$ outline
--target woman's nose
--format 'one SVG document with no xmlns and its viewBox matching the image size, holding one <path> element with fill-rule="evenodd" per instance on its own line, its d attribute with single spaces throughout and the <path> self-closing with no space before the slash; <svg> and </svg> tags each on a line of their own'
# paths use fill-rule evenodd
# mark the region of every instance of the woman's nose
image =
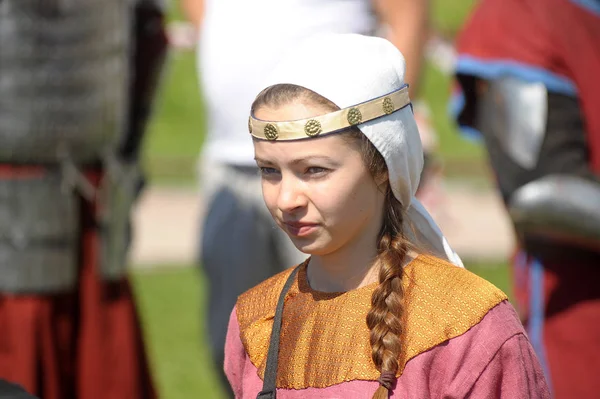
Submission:
<svg viewBox="0 0 600 399">
<path fill-rule="evenodd" d="M 290 212 L 298 208 L 300 208 L 306 205 L 306 197 L 304 191 L 302 182 L 292 176 L 283 175 L 280 183 L 280 187 L 278 199 L 278 208 L 283 212 Z"/>
</svg>

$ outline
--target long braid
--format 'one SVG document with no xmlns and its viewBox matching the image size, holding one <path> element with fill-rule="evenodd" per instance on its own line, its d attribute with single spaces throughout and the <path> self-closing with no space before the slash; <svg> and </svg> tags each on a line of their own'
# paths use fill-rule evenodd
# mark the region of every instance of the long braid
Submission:
<svg viewBox="0 0 600 399">
<path fill-rule="evenodd" d="M 404 258 L 412 246 L 405 237 L 402 230 L 404 213 L 402 205 L 395 197 L 389 184 L 387 167 L 384 158 L 369 140 L 357 129 L 352 131 L 346 136 L 355 142 L 360 144 L 360 150 L 374 180 L 380 184 L 385 183 L 385 196 L 383 222 L 378 236 L 377 247 L 378 253 L 376 262 L 379 267 L 379 286 L 374 290 L 371 300 L 371 308 L 367 315 L 366 321 L 370 332 L 370 342 L 372 350 L 372 359 L 376 367 L 380 372 L 379 382 L 380 386 L 373 395 L 373 399 L 387 399 L 395 383 L 402 348 L 401 337 L 403 330 L 404 302 L 404 292 L 402 283 Z"/>
<path fill-rule="evenodd" d="M 386 198 L 386 213 L 378 242 L 379 285 L 372 294 L 371 309 L 367 315 L 367 325 L 370 330 L 370 342 L 372 349 L 372 358 L 376 367 L 381 373 L 380 386 L 374 394 L 373 399 L 387 399 L 396 377 L 399 366 L 399 361 L 401 350 L 401 336 L 403 332 L 402 321 L 404 309 L 403 302 L 404 293 L 402 284 L 403 272 L 403 262 L 408 249 L 407 242 L 401 233 L 402 220 L 399 204 L 388 186 Z"/>
</svg>

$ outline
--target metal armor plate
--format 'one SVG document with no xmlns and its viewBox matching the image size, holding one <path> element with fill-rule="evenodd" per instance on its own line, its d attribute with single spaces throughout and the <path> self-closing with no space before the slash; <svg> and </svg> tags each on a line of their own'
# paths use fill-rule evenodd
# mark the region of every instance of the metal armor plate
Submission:
<svg viewBox="0 0 600 399">
<path fill-rule="evenodd" d="M 117 145 L 125 125 L 127 105 L 129 47 L 131 24 L 131 2 L 127 0 L 1 0 L 0 5 L 0 143 L 0 163 L 56 163 L 59 151 L 67 151 L 76 164 L 98 162 L 98 152 Z"/>
<path fill-rule="evenodd" d="M 549 175 L 538 180 L 533 181 L 516 190 L 509 202 L 509 212 L 519 234 L 539 235 L 554 238 L 600 250 L 600 182 L 585 179 L 571 175 Z"/>
<path fill-rule="evenodd" d="M 537 163 L 546 130 L 547 112 L 547 88 L 541 83 L 531 83 L 510 77 L 505 77 L 494 80 L 488 81 L 487 89 L 480 100 L 479 117 L 481 126 L 494 126 L 490 131 L 495 133 L 495 140 L 512 159 L 515 163 L 526 169 L 533 169 Z"/>
<path fill-rule="evenodd" d="M 73 193 L 61 188 L 61 178 L 58 174 L 14 179 L 6 178 L 0 179 L 0 291 L 19 293 L 49 293 L 60 292 L 71 288 L 76 280 L 79 242 L 79 200 Z"/>
</svg>

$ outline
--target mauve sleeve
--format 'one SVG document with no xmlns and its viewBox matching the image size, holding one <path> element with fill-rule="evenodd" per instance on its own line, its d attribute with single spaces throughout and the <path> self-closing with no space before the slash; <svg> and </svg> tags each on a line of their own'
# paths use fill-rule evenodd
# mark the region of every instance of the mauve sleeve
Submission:
<svg viewBox="0 0 600 399">
<path fill-rule="evenodd" d="M 237 318 L 236 309 L 234 308 L 231 314 L 229 322 L 225 345 L 225 351 L 224 370 L 230 384 L 236 397 L 243 397 L 243 386 L 244 366 L 246 362 L 246 352 L 240 338 L 240 330 Z"/>
<path fill-rule="evenodd" d="M 542 399 L 551 398 L 543 373 L 541 366 L 527 338 L 522 334 L 518 334 L 505 341 L 472 385 L 466 397 L 473 398 L 519 398 Z"/>
</svg>

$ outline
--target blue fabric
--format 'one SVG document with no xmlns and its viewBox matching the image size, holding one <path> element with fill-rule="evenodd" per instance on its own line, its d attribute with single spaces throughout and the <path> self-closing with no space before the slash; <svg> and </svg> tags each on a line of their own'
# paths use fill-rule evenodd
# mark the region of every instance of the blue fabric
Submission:
<svg viewBox="0 0 600 399">
<path fill-rule="evenodd" d="M 577 91 L 576 86 L 571 80 L 567 78 L 541 68 L 535 67 L 522 63 L 510 60 L 485 60 L 470 56 L 462 55 L 458 59 L 455 74 L 461 74 L 475 76 L 483 79 L 490 80 L 505 76 L 511 76 L 529 82 L 539 82 L 544 84 L 549 91 L 572 96 L 577 96 Z M 465 104 L 464 94 L 461 91 L 452 96 L 449 105 L 449 113 L 456 121 L 464 108 Z M 459 128 L 462 135 L 466 138 L 472 141 L 479 142 L 482 140 L 481 132 L 472 126 L 460 125 Z M 587 1 L 597 1 L 595 0 L 584 0 Z"/>
<path fill-rule="evenodd" d="M 539 260 L 534 259 L 529 265 L 530 287 L 530 302 L 528 330 L 528 334 L 532 345 L 539 359 L 547 381 L 548 385 L 551 391 L 551 378 L 544 346 L 543 332 L 544 318 L 544 271 L 543 266 Z"/>
<path fill-rule="evenodd" d="M 585 9 L 591 13 L 600 16 L 600 0 L 568 0 L 570 1 Z"/>
<path fill-rule="evenodd" d="M 450 115 L 454 120 L 458 120 L 459 115 L 463 110 L 465 106 L 465 99 L 464 95 L 461 91 L 452 95 L 449 104 L 449 109 L 448 111 Z M 465 125 L 459 125 L 459 130 L 462 136 L 468 140 L 473 142 L 480 143 L 482 142 L 482 133 L 475 128 L 471 126 Z"/>
<path fill-rule="evenodd" d="M 540 82 L 544 84 L 549 91 L 572 96 L 577 96 L 577 89 L 574 83 L 570 79 L 546 70 L 542 68 L 532 66 L 512 60 L 501 60 L 497 59 L 487 60 L 479 59 L 471 56 L 461 55 L 458 59 L 456 67 L 456 74 L 462 74 L 476 76 L 480 78 L 489 80 L 498 78 L 504 76 L 512 76 L 523 80 L 527 82 Z"/>
</svg>

